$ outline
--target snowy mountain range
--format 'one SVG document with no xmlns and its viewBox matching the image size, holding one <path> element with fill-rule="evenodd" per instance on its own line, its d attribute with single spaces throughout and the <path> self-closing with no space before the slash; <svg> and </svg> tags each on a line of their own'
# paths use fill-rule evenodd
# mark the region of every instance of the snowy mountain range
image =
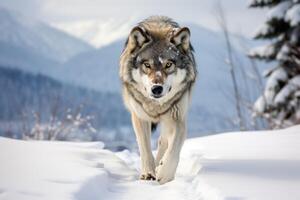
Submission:
<svg viewBox="0 0 300 200">
<path fill-rule="evenodd" d="M 0 31 L 3 32 L 0 36 L 0 64 L 7 66 L 12 66 L 27 71 L 35 73 L 41 73 L 63 82 L 91 89 L 102 92 L 108 92 L 120 95 L 120 85 L 118 73 L 118 66 L 119 58 L 124 44 L 125 38 L 114 42 L 106 46 L 96 49 L 89 44 L 79 39 L 38 21 L 25 18 L 5 10 L 1 9 L 0 16 Z M 229 119 L 235 118 L 234 104 L 231 98 L 226 96 L 232 94 L 232 86 L 229 72 L 229 68 L 225 63 L 226 51 L 222 33 L 211 31 L 194 24 L 191 25 L 187 24 L 191 30 L 192 43 L 195 49 L 196 60 L 198 64 L 199 78 L 196 85 L 189 121 L 190 121 L 190 131 L 195 134 L 206 132 L 215 132 L 234 129 L 233 123 L 228 123 Z M 251 41 L 242 38 L 237 36 L 233 36 L 233 47 L 239 62 L 245 65 L 248 61 L 241 48 L 238 44 L 240 40 L 245 40 L 245 45 L 252 45 Z M 251 87 L 257 87 L 253 83 Z"/>
<path fill-rule="evenodd" d="M 47 72 L 41 68 L 50 68 L 58 65 L 58 64 L 67 60 L 73 56 L 79 53 L 93 49 L 93 47 L 78 39 L 41 22 L 33 19 L 30 19 L 19 14 L 0 8 L 0 58 L 1 64 L 23 67 L 27 67 L 27 70 Z M 34 69 L 29 69 L 30 65 Z"/>
<path fill-rule="evenodd" d="M 136 19 L 133 18 L 129 19 L 121 19 L 117 20 L 112 18 L 108 20 L 91 19 L 89 20 L 83 20 L 67 22 L 60 22 L 51 24 L 52 26 L 70 34 L 82 39 L 94 47 L 99 48 L 108 45 L 113 42 L 121 38 L 125 38 L 127 34 L 130 30 L 132 26 L 136 23 Z"/>
</svg>

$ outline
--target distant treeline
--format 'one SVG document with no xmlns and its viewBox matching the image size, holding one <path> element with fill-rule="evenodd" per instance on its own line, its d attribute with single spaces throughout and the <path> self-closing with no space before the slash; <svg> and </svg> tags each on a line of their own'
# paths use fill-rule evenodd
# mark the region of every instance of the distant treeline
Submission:
<svg viewBox="0 0 300 200">
<path fill-rule="evenodd" d="M 39 112 L 41 116 L 41 120 L 47 119 L 53 110 L 53 107 L 57 107 L 59 112 L 63 113 L 67 109 L 81 109 L 82 114 L 89 115 L 94 117 L 93 124 L 96 128 L 104 127 L 108 128 L 129 125 L 129 116 L 125 109 L 121 100 L 120 94 L 115 93 L 94 91 L 62 83 L 41 74 L 32 74 L 16 69 L 0 66 L 0 89 L 1 93 L 0 98 L 0 121 L 21 121 L 24 113 Z"/>
</svg>

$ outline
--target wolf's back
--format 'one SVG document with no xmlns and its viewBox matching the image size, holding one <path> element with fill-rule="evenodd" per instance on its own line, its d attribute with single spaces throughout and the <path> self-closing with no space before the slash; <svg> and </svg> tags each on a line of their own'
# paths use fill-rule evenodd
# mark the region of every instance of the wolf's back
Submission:
<svg viewBox="0 0 300 200">
<path fill-rule="evenodd" d="M 177 22 L 176 22 L 172 19 L 166 16 L 151 16 L 147 18 L 146 19 L 139 23 L 139 25 L 143 25 L 142 26 L 146 24 L 150 25 L 153 24 L 164 26 L 171 26 L 176 28 L 176 27 L 178 28 L 179 26 Z"/>
<path fill-rule="evenodd" d="M 178 23 L 174 21 L 170 18 L 165 16 L 152 16 L 148 18 L 139 23 L 138 26 L 142 27 L 149 32 L 152 36 L 156 36 L 161 38 L 165 38 L 166 36 L 167 35 L 174 31 L 174 29 L 179 28 L 179 27 Z"/>
</svg>

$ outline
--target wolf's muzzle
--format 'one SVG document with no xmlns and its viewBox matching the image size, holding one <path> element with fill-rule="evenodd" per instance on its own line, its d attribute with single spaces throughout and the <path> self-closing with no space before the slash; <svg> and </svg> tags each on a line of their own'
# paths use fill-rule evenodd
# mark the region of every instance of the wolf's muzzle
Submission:
<svg viewBox="0 0 300 200">
<path fill-rule="evenodd" d="M 151 88 L 152 96 L 155 98 L 160 98 L 162 96 L 163 88 L 163 87 L 159 85 L 155 85 Z"/>
</svg>

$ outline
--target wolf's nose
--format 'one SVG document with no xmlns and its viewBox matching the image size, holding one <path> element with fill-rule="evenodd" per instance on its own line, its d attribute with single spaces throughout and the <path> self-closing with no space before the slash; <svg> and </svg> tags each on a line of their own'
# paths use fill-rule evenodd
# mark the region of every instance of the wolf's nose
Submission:
<svg viewBox="0 0 300 200">
<path fill-rule="evenodd" d="M 154 85 L 151 89 L 152 92 L 154 96 L 160 96 L 161 95 L 163 91 L 163 87 L 159 85 Z"/>
</svg>

